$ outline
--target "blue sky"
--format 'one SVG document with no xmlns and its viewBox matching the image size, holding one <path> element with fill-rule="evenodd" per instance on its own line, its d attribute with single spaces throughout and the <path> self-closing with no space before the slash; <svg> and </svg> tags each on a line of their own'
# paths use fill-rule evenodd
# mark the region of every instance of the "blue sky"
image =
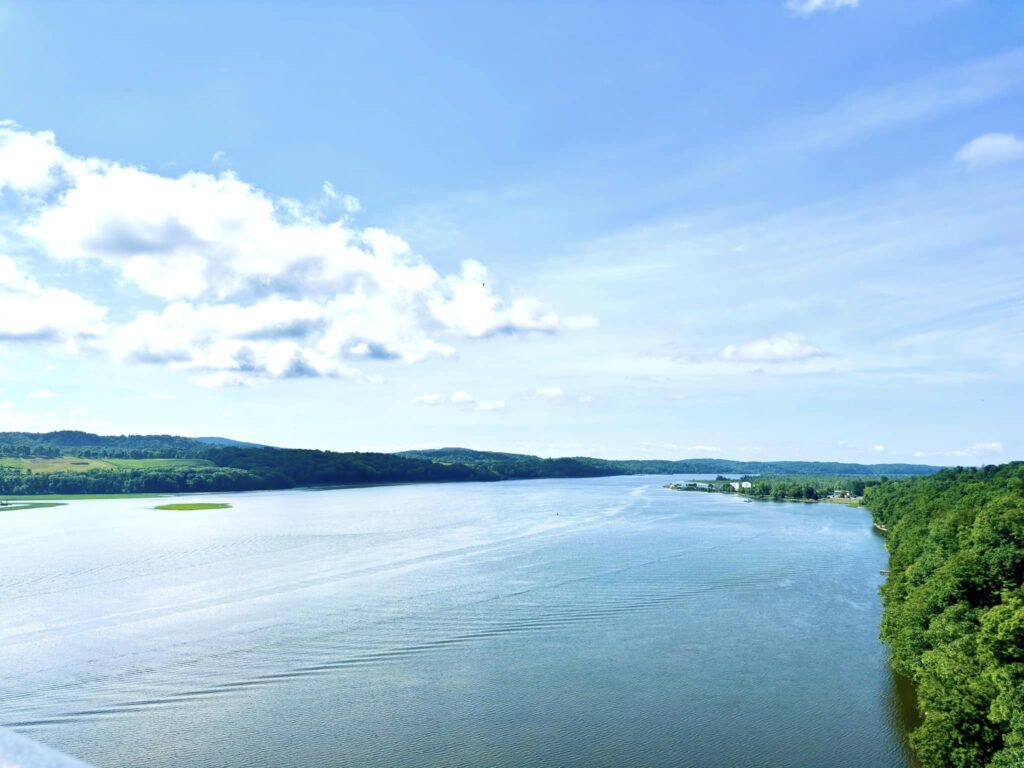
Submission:
<svg viewBox="0 0 1024 768">
<path fill-rule="evenodd" d="M 0 185 L 0 429 L 216 434 L 281 445 L 373 450 L 449 445 L 561 455 L 826 459 L 971 464 L 1024 458 L 1024 6 L 1012 2 L 831 0 L 700 3 L 26 3 L 0 2 Z"/>
</svg>

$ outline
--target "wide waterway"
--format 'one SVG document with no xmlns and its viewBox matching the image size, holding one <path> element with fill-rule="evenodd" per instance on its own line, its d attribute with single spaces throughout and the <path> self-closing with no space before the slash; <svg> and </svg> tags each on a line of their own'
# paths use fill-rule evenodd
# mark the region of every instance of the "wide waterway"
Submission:
<svg viewBox="0 0 1024 768">
<path fill-rule="evenodd" d="M 684 477 L 607 478 L 249 493 L 194 499 L 232 502 L 231 510 L 156 512 L 154 499 L 83 500 L 50 510 L 0 511 L 0 723 L 102 768 L 206 766 L 248 768 L 456 766 L 661 767 L 907 767 L 904 727 L 907 705 L 886 664 L 886 648 L 877 640 L 885 550 L 866 510 L 839 505 L 751 502 L 730 495 L 670 492 L 661 485 Z"/>
</svg>

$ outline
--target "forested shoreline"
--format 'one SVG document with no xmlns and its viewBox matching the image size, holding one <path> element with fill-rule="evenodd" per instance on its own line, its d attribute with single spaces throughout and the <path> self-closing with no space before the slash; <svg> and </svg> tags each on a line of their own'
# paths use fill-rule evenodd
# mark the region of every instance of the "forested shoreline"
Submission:
<svg viewBox="0 0 1024 768">
<path fill-rule="evenodd" d="M 769 472 L 791 476 L 811 474 L 882 476 L 933 472 L 935 467 L 902 464 L 864 465 L 821 462 L 740 462 L 722 459 L 662 460 L 610 460 L 587 457 L 552 458 L 454 448 L 395 453 L 342 452 L 266 447 L 219 438 L 194 439 L 168 435 L 136 435 L 102 436 L 73 430 L 47 433 L 0 432 L 0 496 L 199 492 L 267 490 L 297 487 L 386 483 L 493 481 L 518 479 L 577 478 L 640 474 L 733 473 Z M 62 470 L 42 465 L 59 458 L 79 458 Z M 119 462 L 105 469 L 92 469 L 85 460 Z M 166 459 L 177 459 L 182 465 L 168 466 Z M 12 460 L 5 467 L 3 457 Z"/>
<path fill-rule="evenodd" d="M 1024 765 L 1024 505 L 1024 462 L 992 467 L 946 470 L 932 476 L 885 483 L 867 489 L 865 500 L 877 524 L 885 527 L 890 555 L 889 578 L 881 589 L 884 603 L 881 636 L 890 647 L 892 668 L 916 682 L 923 723 L 911 736 L 912 746 L 925 768 L 1019 768 Z"/>
<path fill-rule="evenodd" d="M 888 481 L 886 476 L 798 475 L 745 475 L 733 480 L 719 475 L 715 480 L 675 483 L 665 486 L 672 490 L 687 491 L 704 491 L 730 493 L 753 499 L 779 501 L 841 501 L 847 503 L 856 503 L 862 498 L 866 488 L 882 484 Z"/>
</svg>

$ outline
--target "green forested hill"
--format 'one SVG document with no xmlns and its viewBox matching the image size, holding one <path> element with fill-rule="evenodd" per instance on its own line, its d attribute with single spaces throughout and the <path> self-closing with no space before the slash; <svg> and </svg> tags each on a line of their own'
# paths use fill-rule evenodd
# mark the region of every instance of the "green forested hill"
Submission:
<svg viewBox="0 0 1024 768">
<path fill-rule="evenodd" d="M 889 477 L 932 474 L 940 468 L 926 465 L 900 464 L 885 464 L 869 465 L 835 462 L 776 461 L 749 462 L 724 459 L 646 460 L 610 460 L 587 457 L 573 457 L 565 459 L 541 459 L 535 456 L 510 453 L 479 451 L 462 448 L 443 448 L 403 452 L 399 455 L 450 463 L 459 463 L 479 467 L 485 467 L 499 474 L 514 473 L 519 468 L 540 468 L 558 466 L 552 462 L 572 462 L 566 466 L 578 468 L 580 475 L 550 475 L 540 474 L 535 476 L 585 476 L 588 468 L 590 474 L 703 474 L 852 476 Z"/>
<path fill-rule="evenodd" d="M 462 448 L 444 448 L 418 451 L 408 451 L 397 454 L 404 457 L 430 461 L 447 465 L 461 465 L 470 467 L 494 480 L 505 479 L 516 479 L 586 477 L 632 474 L 618 462 L 579 457 L 550 459 L 524 454 L 480 451 Z"/>
<path fill-rule="evenodd" d="M 933 467 L 913 465 L 864 465 L 803 462 L 740 462 L 717 459 L 674 461 L 613 461 L 588 457 L 550 458 L 455 448 L 388 454 L 272 448 L 220 438 L 187 438 L 169 435 L 101 436 L 77 430 L 46 433 L 0 432 L 0 495 L 217 491 L 287 488 L 296 486 L 396 482 L 491 481 L 517 479 L 590 477 L 630 474 L 718 473 L 804 475 L 815 473 L 836 476 L 892 476 L 936 471 Z"/>
<path fill-rule="evenodd" d="M 1024 462 L 994 467 L 946 470 L 930 477 L 891 482 L 867 490 L 866 501 L 877 522 L 887 527 L 891 574 L 882 589 L 884 604 L 882 637 L 891 646 L 893 667 L 916 682 L 924 724 L 911 737 L 916 753 L 927 768 L 1024 767 L 1024 501 Z"/>
<path fill-rule="evenodd" d="M 178 458 L 193 457 L 207 445 L 199 441 L 179 436 L 163 435 L 131 435 L 105 436 L 79 431 L 63 430 L 45 433 L 13 432 L 0 432 L 0 456 L 31 456 L 50 457 L 73 454 L 87 458 L 109 457 L 124 458 L 146 458 L 151 457 Z"/>
</svg>

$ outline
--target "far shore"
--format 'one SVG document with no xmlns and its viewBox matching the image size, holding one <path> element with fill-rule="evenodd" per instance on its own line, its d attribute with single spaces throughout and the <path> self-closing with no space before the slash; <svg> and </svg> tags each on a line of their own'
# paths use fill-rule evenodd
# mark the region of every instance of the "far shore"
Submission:
<svg viewBox="0 0 1024 768">
<path fill-rule="evenodd" d="M 813 504 L 822 503 L 838 504 L 851 507 L 863 506 L 863 497 L 829 497 L 811 499 L 802 497 L 789 497 L 777 498 L 770 496 L 754 495 L 734 490 L 730 487 L 725 487 L 711 480 L 702 480 L 685 483 L 672 483 L 662 486 L 668 490 L 686 492 L 709 493 L 718 493 L 752 501 L 799 503 Z"/>
</svg>

